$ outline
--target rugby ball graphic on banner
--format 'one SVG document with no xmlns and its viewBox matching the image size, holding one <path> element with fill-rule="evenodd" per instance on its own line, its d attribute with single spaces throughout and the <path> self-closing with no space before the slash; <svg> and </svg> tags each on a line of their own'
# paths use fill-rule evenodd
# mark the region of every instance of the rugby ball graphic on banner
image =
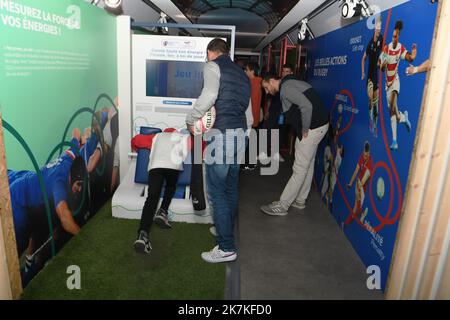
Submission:
<svg viewBox="0 0 450 320">
<path fill-rule="evenodd" d="M 384 179 L 380 177 L 379 177 L 377 181 L 377 191 L 376 189 L 378 199 L 381 201 L 383 199 L 385 191 L 385 186 Z"/>
</svg>

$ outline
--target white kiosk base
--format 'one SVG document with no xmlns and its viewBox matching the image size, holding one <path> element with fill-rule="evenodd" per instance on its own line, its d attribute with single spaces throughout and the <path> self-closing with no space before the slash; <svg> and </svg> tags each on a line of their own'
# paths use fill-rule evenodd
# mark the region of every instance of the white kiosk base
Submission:
<svg viewBox="0 0 450 320">
<path fill-rule="evenodd" d="M 135 183 L 134 180 L 136 165 L 136 159 L 133 158 L 128 171 L 124 179 L 120 184 L 118 188 L 115 192 L 112 199 L 112 215 L 117 218 L 132 219 L 140 219 L 142 211 L 146 198 L 148 187 L 142 184 Z M 172 199 L 169 209 L 169 213 L 168 217 L 170 221 L 191 223 L 212 224 L 213 222 L 209 207 L 202 211 L 194 211 L 191 198 L 185 199 Z M 189 196 L 190 192 L 185 192 Z"/>
</svg>

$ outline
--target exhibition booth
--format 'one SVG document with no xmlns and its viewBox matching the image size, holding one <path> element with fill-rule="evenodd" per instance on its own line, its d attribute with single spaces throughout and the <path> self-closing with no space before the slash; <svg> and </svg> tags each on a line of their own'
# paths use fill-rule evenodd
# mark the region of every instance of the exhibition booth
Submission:
<svg viewBox="0 0 450 320">
<path fill-rule="evenodd" d="M 203 88 L 203 68 L 207 59 L 207 45 L 215 36 L 181 36 L 173 34 L 157 34 L 158 24 L 134 21 L 127 15 L 114 16 L 82 0 L 35 1 L 29 0 L 0 1 L 0 192 L 0 256 L 7 264 L 0 263 L 0 296 L 17 298 L 39 273 L 44 271 L 66 246 L 75 246 L 78 232 L 84 236 L 105 231 L 88 229 L 98 212 L 106 209 L 109 223 L 127 223 L 127 236 L 118 233 L 115 237 L 134 238 L 148 192 L 148 167 L 151 147 L 132 148 L 132 138 L 157 134 L 168 128 L 186 130 L 185 116 L 192 109 Z M 381 279 L 379 290 L 387 292 L 393 271 L 398 277 L 406 267 L 395 263 L 396 251 L 409 246 L 404 240 L 399 241 L 399 230 L 406 235 L 405 224 L 420 225 L 407 216 L 402 230 L 400 224 L 406 208 L 414 207 L 410 193 L 416 172 L 427 111 L 424 107 L 430 97 L 429 91 L 431 67 L 417 69 L 432 60 L 441 4 L 428 1 L 379 1 L 376 14 L 344 23 L 333 21 L 341 12 L 330 13 L 329 28 L 324 30 L 324 18 L 311 9 L 304 17 L 308 22 L 309 37 L 287 44 L 298 37 L 298 27 L 260 49 L 262 69 L 279 73 L 289 50 L 298 50 L 292 56 L 295 64 L 306 66 L 305 78 L 318 92 L 330 114 L 330 131 L 316 153 L 314 178 L 316 189 L 327 209 L 365 266 L 379 266 Z M 169 221 L 192 224 L 180 242 L 190 242 L 188 235 L 213 225 L 212 209 L 208 202 L 203 166 L 194 163 L 190 153 L 185 160 L 169 210 Z M 234 59 L 236 30 L 233 26 L 168 23 L 167 29 L 210 30 L 228 41 Z M 223 269 L 207 269 L 213 275 L 226 275 Z M 103 248 L 92 246 L 92 255 L 103 254 Z M 193 197 L 193 180 L 202 191 Z M 196 197 L 203 198 L 204 206 L 196 207 Z M 420 260 L 421 269 L 426 268 L 425 255 Z M 183 269 L 191 268 L 189 262 L 183 261 Z M 389 72 L 379 70 L 384 63 Z M 74 178 L 82 182 L 75 186 Z M 435 226 L 427 225 L 431 233 Z"/>
</svg>

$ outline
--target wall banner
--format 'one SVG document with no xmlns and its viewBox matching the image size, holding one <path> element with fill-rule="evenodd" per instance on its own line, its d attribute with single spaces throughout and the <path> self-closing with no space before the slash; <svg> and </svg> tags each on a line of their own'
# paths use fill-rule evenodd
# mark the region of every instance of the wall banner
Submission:
<svg viewBox="0 0 450 320">
<path fill-rule="evenodd" d="M 389 271 L 398 225 L 403 203 L 422 100 L 438 4 L 427 1 L 410 1 L 353 24 L 305 43 L 308 53 L 308 80 L 318 91 L 329 109 L 332 128 L 330 134 L 319 149 L 315 169 L 315 179 L 324 201 L 366 266 L 377 265 L 381 271 L 381 286 L 384 291 Z"/>
<path fill-rule="evenodd" d="M 116 184 L 118 146 L 115 142 L 118 134 L 117 117 L 117 101 L 116 18 L 84 1 L 74 0 L 43 1 L 21 0 L 0 0 L 0 105 L 4 128 L 6 155 L 13 210 L 13 218 L 19 255 L 22 259 L 22 276 L 24 286 L 63 245 L 97 210 L 109 197 Z"/>
</svg>

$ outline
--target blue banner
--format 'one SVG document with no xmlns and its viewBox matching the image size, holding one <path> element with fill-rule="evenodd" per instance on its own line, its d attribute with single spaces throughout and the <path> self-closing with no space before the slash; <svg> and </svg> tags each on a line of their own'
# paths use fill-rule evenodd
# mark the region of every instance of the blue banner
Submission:
<svg viewBox="0 0 450 320">
<path fill-rule="evenodd" d="M 384 291 L 388 276 L 408 180 L 408 176 L 420 112 L 437 10 L 437 5 L 426 1 L 411 1 L 305 43 L 308 54 L 308 80 L 318 91 L 330 111 L 331 132 L 318 150 L 315 171 L 315 180 L 323 199 L 366 266 L 379 266 L 381 273 L 381 287 Z"/>
</svg>

